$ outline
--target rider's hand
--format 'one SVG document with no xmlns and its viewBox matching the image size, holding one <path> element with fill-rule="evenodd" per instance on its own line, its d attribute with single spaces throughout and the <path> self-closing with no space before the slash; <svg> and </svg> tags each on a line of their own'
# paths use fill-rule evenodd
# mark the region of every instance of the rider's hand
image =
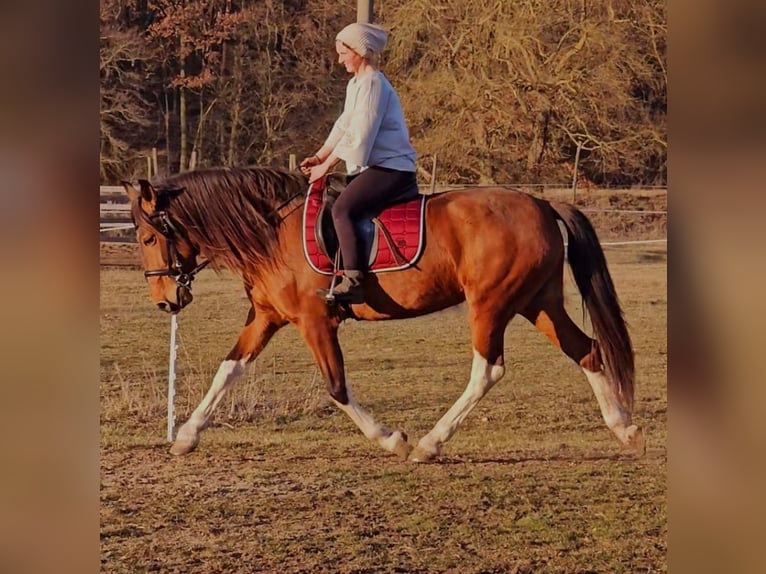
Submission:
<svg viewBox="0 0 766 574">
<path fill-rule="evenodd" d="M 304 158 L 299 165 L 300 170 L 304 175 L 308 176 L 311 171 L 312 167 L 321 164 L 321 159 L 316 155 Z"/>
<path fill-rule="evenodd" d="M 324 163 L 321 163 L 310 168 L 308 172 L 304 172 L 309 178 L 309 183 L 312 183 L 320 179 L 325 176 L 328 171 L 329 166 Z"/>
</svg>

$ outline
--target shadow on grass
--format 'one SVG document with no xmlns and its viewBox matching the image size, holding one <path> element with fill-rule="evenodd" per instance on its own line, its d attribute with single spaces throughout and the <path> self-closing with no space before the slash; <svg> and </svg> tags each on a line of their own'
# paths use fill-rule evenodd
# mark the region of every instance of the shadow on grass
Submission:
<svg viewBox="0 0 766 574">
<path fill-rule="evenodd" d="M 503 457 L 442 457 L 430 464 L 443 465 L 480 465 L 484 464 L 503 465 L 512 465 L 533 462 L 543 463 L 548 462 L 573 462 L 612 461 L 641 462 L 656 458 L 656 454 L 649 454 L 642 456 L 627 452 L 614 452 L 610 453 L 596 452 L 582 453 L 573 452 L 569 453 L 545 454 L 545 453 Z"/>
</svg>

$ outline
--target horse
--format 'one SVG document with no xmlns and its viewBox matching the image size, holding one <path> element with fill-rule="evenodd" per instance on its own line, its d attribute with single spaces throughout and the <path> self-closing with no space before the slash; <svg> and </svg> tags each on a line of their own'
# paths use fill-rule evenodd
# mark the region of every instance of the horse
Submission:
<svg viewBox="0 0 766 574">
<path fill-rule="evenodd" d="M 138 189 L 128 182 L 122 183 L 131 201 L 131 212 L 152 302 L 162 311 L 176 314 L 192 302 L 191 284 L 198 270 L 209 263 L 216 272 L 230 272 L 241 279 L 251 306 L 238 339 L 219 367 L 204 398 L 178 430 L 169 452 L 183 456 L 195 449 L 216 408 L 228 390 L 280 329 L 290 323 L 298 329 L 326 382 L 331 401 L 357 425 L 365 437 L 403 460 L 435 462 L 466 416 L 505 374 L 504 331 L 516 314 L 526 318 L 584 371 L 606 424 L 626 450 L 645 453 L 644 431 L 632 422 L 634 395 L 634 355 L 631 340 L 610 272 L 596 234 L 587 217 L 572 205 L 544 200 L 517 190 L 500 187 L 464 188 L 425 196 L 425 245 L 415 265 L 390 273 L 367 273 L 364 280 L 365 301 L 359 304 L 330 305 L 316 293 L 328 287 L 332 279 L 309 266 L 302 248 L 303 223 L 301 213 L 308 181 L 300 172 L 266 167 L 217 168 L 189 171 L 152 182 L 140 179 Z M 340 323 L 350 318 L 367 321 L 413 318 L 466 302 L 473 352 L 470 376 L 464 392 L 415 447 L 404 432 L 381 425 L 355 398 L 345 376 L 343 354 L 337 337 Z M 564 307 L 563 278 L 567 260 L 591 322 L 594 338 L 588 336 L 571 320 Z M 559 222 L 567 230 L 567 246 Z"/>
</svg>

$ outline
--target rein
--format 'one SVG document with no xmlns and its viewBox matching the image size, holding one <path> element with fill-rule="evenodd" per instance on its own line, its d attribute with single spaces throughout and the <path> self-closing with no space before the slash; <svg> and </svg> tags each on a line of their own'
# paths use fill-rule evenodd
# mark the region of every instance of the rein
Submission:
<svg viewBox="0 0 766 574">
<path fill-rule="evenodd" d="M 145 278 L 163 276 L 167 276 L 175 279 L 178 286 L 191 291 L 191 284 L 197 273 L 209 264 L 210 260 L 205 260 L 188 273 L 183 272 L 182 267 L 174 239 L 180 234 L 165 210 L 163 210 L 150 215 L 151 220 L 159 220 L 158 231 L 166 238 L 167 256 L 168 267 L 164 269 L 145 270 L 144 274 Z"/>
<path fill-rule="evenodd" d="M 288 205 L 294 200 L 300 196 L 304 195 L 304 191 L 298 191 L 289 197 L 272 210 L 271 214 L 279 216 L 280 221 L 284 221 L 284 217 L 279 214 L 280 211 Z"/>
</svg>

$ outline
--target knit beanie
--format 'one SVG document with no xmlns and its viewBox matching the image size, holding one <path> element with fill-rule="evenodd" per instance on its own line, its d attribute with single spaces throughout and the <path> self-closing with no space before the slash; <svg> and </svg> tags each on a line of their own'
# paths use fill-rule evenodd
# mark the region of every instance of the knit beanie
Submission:
<svg viewBox="0 0 766 574">
<path fill-rule="evenodd" d="M 353 23 L 348 25 L 340 31 L 336 37 L 336 41 L 342 42 L 363 57 L 368 56 L 370 52 L 381 53 L 386 44 L 388 33 L 381 27 L 373 24 L 365 23 Z"/>
</svg>

